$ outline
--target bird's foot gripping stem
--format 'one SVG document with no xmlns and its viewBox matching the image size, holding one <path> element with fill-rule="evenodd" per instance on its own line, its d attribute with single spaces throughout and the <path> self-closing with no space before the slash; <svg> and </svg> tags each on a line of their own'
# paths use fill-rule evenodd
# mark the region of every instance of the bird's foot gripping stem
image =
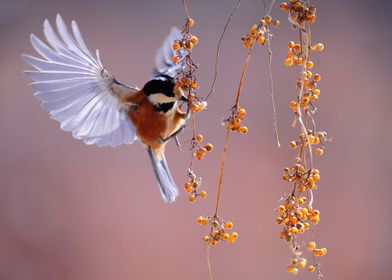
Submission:
<svg viewBox="0 0 392 280">
<path fill-rule="evenodd" d="M 182 151 L 182 147 L 178 138 L 178 136 L 186 127 L 186 125 L 182 125 L 178 130 L 168 137 L 164 139 L 164 138 L 161 137 L 160 140 L 160 144 L 166 144 L 170 139 L 174 138 L 177 145 L 180 150 Z"/>
</svg>

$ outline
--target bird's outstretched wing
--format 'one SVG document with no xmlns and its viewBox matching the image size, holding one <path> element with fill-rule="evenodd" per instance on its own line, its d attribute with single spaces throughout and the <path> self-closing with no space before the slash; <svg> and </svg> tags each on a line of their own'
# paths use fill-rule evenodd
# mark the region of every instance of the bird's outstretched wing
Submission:
<svg viewBox="0 0 392 280">
<path fill-rule="evenodd" d="M 36 68 L 36 71 L 24 71 L 24 73 L 34 81 L 30 84 L 35 92 L 35 96 L 42 102 L 42 106 L 49 112 L 52 118 L 60 122 L 62 130 L 71 131 L 74 138 L 83 139 L 86 144 L 95 144 L 99 146 L 117 146 L 121 144 L 131 144 L 136 138 L 135 128 L 127 115 L 123 101 L 129 96 L 136 93 L 139 89 L 126 86 L 117 82 L 111 74 L 105 70 L 101 63 L 98 50 L 96 52 L 96 57 L 92 55 L 85 43 L 76 22 L 72 21 L 71 25 L 73 36 L 68 30 L 66 25 L 60 15 L 57 15 L 56 22 L 58 36 L 47 19 L 44 23 L 44 34 L 50 47 L 45 44 L 32 33 L 31 42 L 34 48 L 43 58 L 38 58 L 25 54 L 21 55 L 24 60 Z"/>
<path fill-rule="evenodd" d="M 176 27 L 172 27 L 170 32 L 164 40 L 162 46 L 158 50 L 156 54 L 155 61 L 155 68 L 153 72 L 153 76 L 161 74 L 170 75 L 168 76 L 174 77 L 181 67 L 182 63 L 175 64 L 172 59 L 176 52 L 172 48 L 173 42 L 176 40 L 180 40 L 182 37 L 181 31 Z"/>
</svg>

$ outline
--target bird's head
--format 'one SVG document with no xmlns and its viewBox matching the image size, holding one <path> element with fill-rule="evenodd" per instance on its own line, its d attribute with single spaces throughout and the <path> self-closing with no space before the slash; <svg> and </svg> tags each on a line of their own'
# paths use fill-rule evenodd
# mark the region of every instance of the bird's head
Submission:
<svg viewBox="0 0 392 280">
<path fill-rule="evenodd" d="M 155 106 L 167 106 L 171 104 L 174 106 L 175 102 L 180 100 L 186 102 L 187 100 L 184 94 L 180 88 L 176 86 L 174 79 L 170 76 L 166 75 L 158 75 L 144 85 L 143 89 L 142 89 L 147 98 L 148 98 L 149 102 Z"/>
</svg>

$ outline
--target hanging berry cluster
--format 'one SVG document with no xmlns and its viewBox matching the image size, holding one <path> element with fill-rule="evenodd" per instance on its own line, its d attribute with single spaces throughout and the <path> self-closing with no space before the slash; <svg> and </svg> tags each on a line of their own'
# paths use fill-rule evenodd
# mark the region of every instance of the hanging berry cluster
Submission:
<svg viewBox="0 0 392 280">
<path fill-rule="evenodd" d="M 227 153 L 228 143 L 231 132 L 236 132 L 240 134 L 246 134 L 248 131 L 248 127 L 241 125 L 246 114 L 246 109 L 239 105 L 246 71 L 255 42 L 259 42 L 262 46 L 272 38 L 272 34 L 270 33 L 269 26 L 271 23 L 275 26 L 279 26 L 279 21 L 273 21 L 271 16 L 269 16 L 270 11 L 269 9 L 266 16 L 261 19 L 259 23 L 252 26 L 247 36 L 242 38 L 242 41 L 248 52 L 245 58 L 236 97 L 235 103 L 230 110 L 230 115 L 222 120 L 227 131 L 224 143 L 224 147 L 219 175 L 218 188 L 214 215 L 209 217 L 202 216 L 197 219 L 197 223 L 203 225 L 210 225 L 210 230 L 209 235 L 204 236 L 203 238 L 209 245 L 214 246 L 221 240 L 225 240 L 230 244 L 235 242 L 238 237 L 238 233 L 233 231 L 230 235 L 227 231 L 233 227 L 233 222 L 227 222 L 218 215 L 224 168 Z M 229 18 L 230 21 L 231 16 Z"/>
<path fill-rule="evenodd" d="M 234 232 L 230 233 L 227 231 L 233 228 L 233 223 L 230 221 L 226 221 L 221 220 L 217 217 L 211 217 L 213 218 L 201 216 L 197 218 L 197 223 L 200 225 L 206 225 L 210 224 L 211 226 L 210 234 L 203 237 L 203 240 L 212 246 L 216 245 L 218 241 L 225 240 L 230 244 L 235 242 L 238 236 L 238 233 Z"/>
<path fill-rule="evenodd" d="M 188 109 L 191 113 L 192 123 L 192 138 L 189 140 L 190 144 L 191 159 L 187 174 L 188 180 L 184 183 L 185 191 L 189 193 L 188 200 L 190 202 L 194 202 L 198 197 L 205 198 L 207 197 L 207 191 L 198 191 L 201 185 L 202 179 L 196 175 L 193 169 L 193 160 L 196 159 L 201 160 L 205 157 L 206 153 L 212 151 L 213 146 L 210 142 L 202 146 L 203 137 L 201 134 L 197 134 L 196 129 L 195 115 L 193 114 L 203 111 L 207 106 L 207 101 L 197 96 L 197 91 L 199 87 L 195 73 L 198 67 L 192 60 L 191 56 L 194 46 L 198 45 L 199 40 L 195 35 L 191 34 L 190 29 L 194 26 L 195 22 L 189 15 L 188 9 L 185 0 L 183 3 L 186 13 L 187 19 L 182 31 L 182 38 L 173 42 L 172 47 L 175 52 L 173 58 L 173 62 L 182 64 L 179 72 L 176 77 L 177 81 L 176 86 L 187 92 L 188 98 Z"/>
<path fill-rule="evenodd" d="M 258 44 L 264 45 L 267 41 L 270 36 L 269 33 L 269 26 L 271 23 L 276 27 L 280 26 L 280 21 L 278 20 L 273 20 L 271 16 L 269 15 L 266 16 L 260 20 L 259 24 L 254 24 L 251 28 L 246 36 L 242 37 L 242 41 L 245 48 L 251 48 L 255 42 L 260 43 Z"/>
<path fill-rule="evenodd" d="M 202 179 L 201 178 L 197 178 L 192 169 L 188 168 L 188 181 L 186 181 L 184 185 L 185 187 L 185 191 L 190 194 L 188 198 L 189 202 L 194 202 L 198 197 L 205 198 L 207 197 L 207 192 L 205 191 L 199 191 L 199 188 L 201 184 Z"/>
<path fill-rule="evenodd" d="M 326 132 L 317 130 L 314 118 L 316 106 L 320 93 L 318 83 L 321 79 L 320 74 L 313 74 L 310 69 L 314 68 L 314 63 L 311 59 L 311 51 L 322 51 L 325 46 L 321 43 L 312 46 L 311 39 L 310 24 L 315 22 L 316 16 L 316 8 L 307 0 L 290 0 L 290 3 L 282 2 L 279 7 L 288 13 L 288 17 L 294 29 L 299 30 L 299 42 L 289 41 L 288 46 L 289 50 L 284 63 L 287 67 L 296 66 L 301 67 L 299 78 L 295 84 L 299 92 L 296 99 L 290 102 L 290 107 L 293 111 L 295 116 L 294 125 L 299 122 L 300 126 L 299 140 L 290 141 L 289 146 L 293 149 L 298 149 L 295 163 L 290 167 L 285 168 L 283 174 L 283 180 L 292 184 L 292 190 L 289 195 L 285 195 L 282 199 L 282 203 L 276 209 L 278 215 L 276 222 L 283 227 L 279 237 L 291 244 L 293 255 L 291 263 L 287 268 L 288 272 L 295 275 L 302 269 L 307 267 L 309 272 L 318 271 L 318 277 L 321 277 L 320 266 L 316 258 L 327 254 L 327 248 L 317 248 L 314 236 L 314 227 L 320 221 L 320 211 L 313 208 L 313 191 L 317 189 L 320 178 L 320 171 L 313 166 L 313 151 L 315 146 L 320 145 L 315 151 L 318 156 L 323 155 L 325 142 L 329 141 Z M 305 257 L 298 240 L 300 234 L 306 233 L 309 229 L 311 233 L 311 240 L 307 244 L 307 249 L 311 252 L 310 261 Z"/>
</svg>

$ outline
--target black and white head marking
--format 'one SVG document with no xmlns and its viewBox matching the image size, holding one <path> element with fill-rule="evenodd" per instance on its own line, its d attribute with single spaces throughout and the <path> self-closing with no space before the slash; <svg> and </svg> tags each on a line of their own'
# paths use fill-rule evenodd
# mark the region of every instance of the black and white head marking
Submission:
<svg viewBox="0 0 392 280">
<path fill-rule="evenodd" d="M 167 75 L 158 75 L 153 79 L 146 83 L 143 88 L 143 92 L 149 100 L 151 104 L 153 104 L 157 111 L 166 113 L 175 106 L 176 102 L 177 101 L 184 98 L 184 97 L 181 91 L 175 87 L 175 82 L 173 78 Z"/>
</svg>

